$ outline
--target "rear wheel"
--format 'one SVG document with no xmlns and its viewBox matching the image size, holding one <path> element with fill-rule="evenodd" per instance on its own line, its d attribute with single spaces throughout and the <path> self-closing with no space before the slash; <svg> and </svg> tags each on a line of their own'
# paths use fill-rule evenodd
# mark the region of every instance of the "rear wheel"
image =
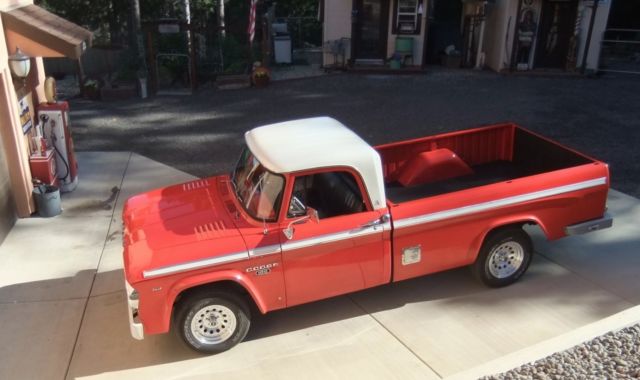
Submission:
<svg viewBox="0 0 640 380">
<path fill-rule="evenodd" d="M 231 293 L 211 293 L 199 292 L 188 296 L 180 305 L 176 315 L 176 330 L 187 345 L 196 351 L 209 354 L 223 352 L 233 347 L 244 339 L 250 327 L 250 312 L 246 301 L 238 295 Z"/>
<path fill-rule="evenodd" d="M 533 248 L 531 240 L 528 234 L 519 228 L 509 228 L 497 232 L 488 236 L 484 243 L 476 260 L 472 267 L 475 276 L 486 285 L 493 287 L 500 287 L 508 285 L 516 281 L 524 274 L 531 262 Z"/>
</svg>

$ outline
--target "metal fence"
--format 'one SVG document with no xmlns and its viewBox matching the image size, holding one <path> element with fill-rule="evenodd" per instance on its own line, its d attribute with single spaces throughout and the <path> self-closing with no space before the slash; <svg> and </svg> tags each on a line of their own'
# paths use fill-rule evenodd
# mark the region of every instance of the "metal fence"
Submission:
<svg viewBox="0 0 640 380">
<path fill-rule="evenodd" d="M 82 62 L 86 75 L 111 74 L 117 71 L 119 67 L 123 49 L 108 49 L 92 47 L 86 50 L 82 57 Z M 48 75 L 77 75 L 77 62 L 68 58 L 44 58 L 44 64 L 45 70 Z"/>
<path fill-rule="evenodd" d="M 611 72 L 635 74 L 640 74 L 640 29 L 606 29 L 602 43 L 599 67 L 598 71 L 605 72 Z"/>
</svg>

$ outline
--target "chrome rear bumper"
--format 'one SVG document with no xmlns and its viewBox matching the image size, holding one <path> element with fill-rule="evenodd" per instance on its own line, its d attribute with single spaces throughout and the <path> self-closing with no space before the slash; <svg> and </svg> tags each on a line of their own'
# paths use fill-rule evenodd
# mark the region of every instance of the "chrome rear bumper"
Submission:
<svg viewBox="0 0 640 380">
<path fill-rule="evenodd" d="M 601 218 L 588 221 L 572 225 L 565 227 L 565 231 L 566 235 L 576 235 L 583 234 L 600 230 L 612 227 L 613 222 L 613 218 L 610 214 L 607 213 Z"/>
</svg>

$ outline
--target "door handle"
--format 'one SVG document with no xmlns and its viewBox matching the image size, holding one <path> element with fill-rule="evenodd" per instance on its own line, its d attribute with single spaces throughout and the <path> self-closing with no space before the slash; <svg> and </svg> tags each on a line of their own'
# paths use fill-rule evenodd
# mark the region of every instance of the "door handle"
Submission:
<svg viewBox="0 0 640 380">
<path fill-rule="evenodd" d="M 372 221 L 366 223 L 361 226 L 363 228 L 369 228 L 378 226 L 383 224 L 389 221 L 390 219 L 390 215 L 388 214 L 384 214 L 379 218 Z"/>
</svg>

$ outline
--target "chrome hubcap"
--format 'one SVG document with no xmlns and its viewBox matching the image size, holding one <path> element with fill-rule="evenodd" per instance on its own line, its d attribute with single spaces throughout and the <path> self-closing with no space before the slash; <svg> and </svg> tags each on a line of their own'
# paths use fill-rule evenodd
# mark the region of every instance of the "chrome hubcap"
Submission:
<svg viewBox="0 0 640 380">
<path fill-rule="evenodd" d="M 235 314 L 230 309 L 225 306 L 219 305 L 210 305 L 199 310 L 194 315 L 191 321 L 191 333 L 201 344 L 218 344 L 223 342 L 230 338 L 236 330 L 237 322 Z"/>
<path fill-rule="evenodd" d="M 511 241 L 503 243 L 497 246 L 490 252 L 488 262 L 488 268 L 491 275 L 497 278 L 505 278 L 514 274 L 522 265 L 524 258 L 524 249 L 519 243 Z"/>
</svg>

